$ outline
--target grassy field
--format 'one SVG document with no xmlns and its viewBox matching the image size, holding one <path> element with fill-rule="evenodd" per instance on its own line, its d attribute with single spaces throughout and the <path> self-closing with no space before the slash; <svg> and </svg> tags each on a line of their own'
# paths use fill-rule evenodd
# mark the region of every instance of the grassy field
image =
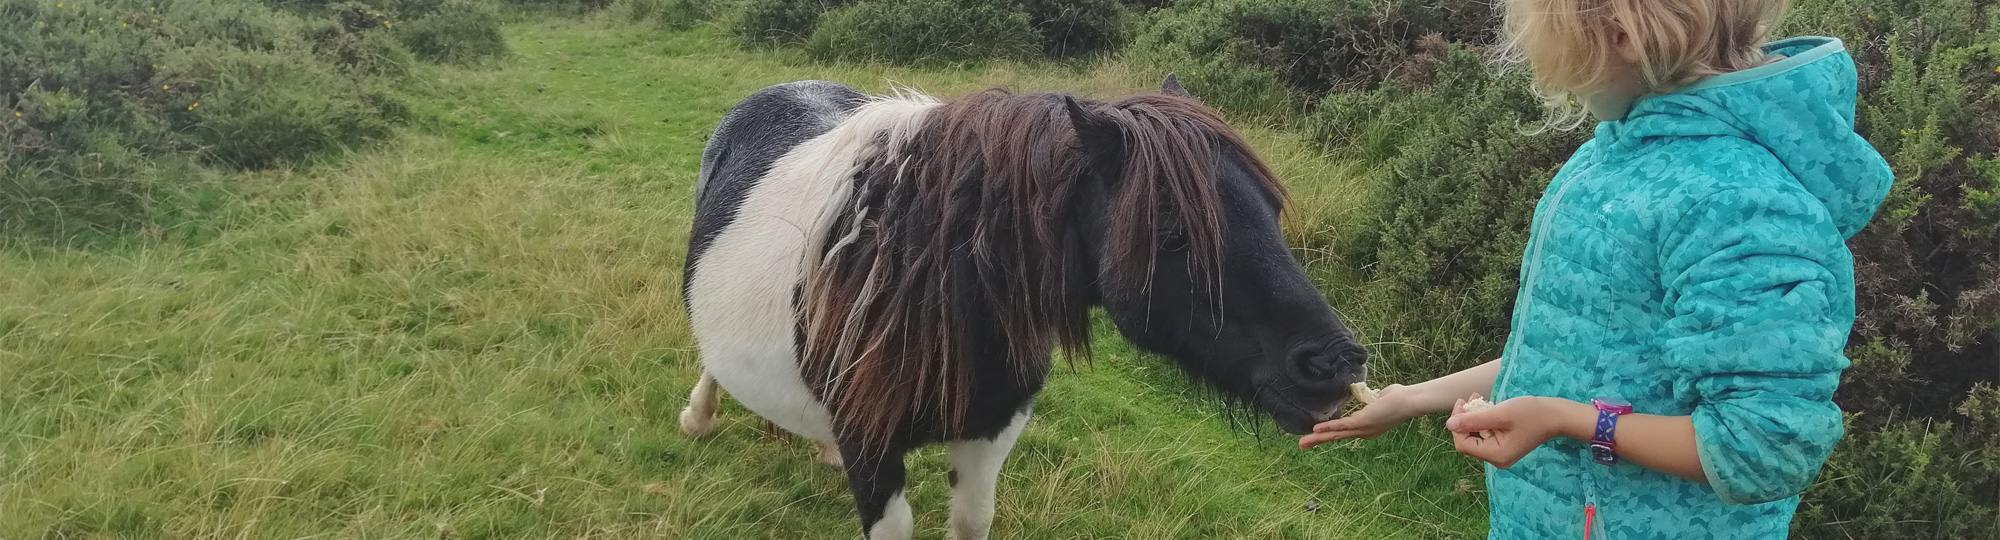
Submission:
<svg viewBox="0 0 2000 540">
<path fill-rule="evenodd" d="M 706 29 L 675 33 L 557 19 L 509 27 L 516 57 L 481 69 L 420 68 L 428 87 L 411 98 L 416 127 L 332 163 L 304 170 L 219 177 L 176 196 L 191 212 L 123 246 L 82 251 L 15 245 L 0 256 L 0 538 L 858 538 L 842 476 L 812 461 L 810 444 L 762 437 L 762 421 L 731 405 L 716 436 L 689 441 L 674 426 L 697 368 L 677 290 L 693 181 L 704 136 L 734 101 L 767 84 L 821 77 L 880 92 L 892 81 L 946 96 L 996 86 L 1116 95 L 1148 88 L 1157 78 L 1113 62 L 926 70 L 815 66 L 788 54 L 740 52 Z M 1474 464 L 1453 454 L 1437 422 L 1419 421 L 1380 440 L 1299 452 L 1288 435 L 1240 426 L 1181 377 L 1101 330 L 1099 359 L 1057 374 L 1002 476 L 995 538 L 1468 538 L 1484 536 L 1483 483 Z M 1246 132 L 1286 177 L 1297 203 L 1293 232 L 1342 226 L 1369 186 L 1360 170 L 1324 160 L 1302 142 L 1247 121 Z M 921 538 L 943 538 L 947 500 L 942 452 L 934 447 L 913 457 L 911 495 Z M 1345 297 L 1335 262 L 1311 254 L 1315 273 L 1335 298 Z M 1392 322 L 1361 316 L 1354 323 L 1379 341 Z"/>
</svg>

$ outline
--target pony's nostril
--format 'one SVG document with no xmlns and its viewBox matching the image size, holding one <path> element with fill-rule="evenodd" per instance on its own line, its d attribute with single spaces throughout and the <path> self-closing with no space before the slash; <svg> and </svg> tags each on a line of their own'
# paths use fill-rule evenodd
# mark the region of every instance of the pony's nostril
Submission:
<svg viewBox="0 0 2000 540">
<path fill-rule="evenodd" d="M 1366 351 L 1351 342 L 1343 341 L 1329 346 L 1305 348 L 1295 351 L 1292 356 L 1300 376 L 1308 380 L 1321 381 L 1332 379 L 1354 370 L 1365 363 L 1367 356 Z"/>
</svg>

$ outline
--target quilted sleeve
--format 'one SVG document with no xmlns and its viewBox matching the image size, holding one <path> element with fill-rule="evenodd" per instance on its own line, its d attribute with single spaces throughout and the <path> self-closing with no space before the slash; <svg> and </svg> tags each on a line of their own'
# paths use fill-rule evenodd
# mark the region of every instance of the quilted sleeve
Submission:
<svg viewBox="0 0 2000 540">
<path fill-rule="evenodd" d="M 1825 208 L 1803 190 L 1735 188 L 1715 193 L 1696 203 L 1662 239 L 1661 266 L 1670 318 L 1663 331 L 1664 359 L 1675 374 L 1675 395 L 1696 404 L 1692 417 L 1697 435 L 1698 453 L 1711 488 L 1729 504 L 1753 504 L 1790 498 L 1806 489 L 1843 433 L 1841 412 L 1831 400 L 1841 372 L 1849 363 L 1842 353 L 1854 319 L 1851 253 Z"/>
</svg>

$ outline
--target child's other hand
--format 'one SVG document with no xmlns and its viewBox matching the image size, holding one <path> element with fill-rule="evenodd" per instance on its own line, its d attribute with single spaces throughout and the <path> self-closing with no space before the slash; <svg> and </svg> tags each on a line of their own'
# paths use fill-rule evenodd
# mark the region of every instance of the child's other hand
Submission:
<svg viewBox="0 0 2000 540">
<path fill-rule="evenodd" d="M 1490 463 L 1505 470 L 1551 438 L 1562 434 L 1562 415 L 1542 397 L 1518 397 L 1503 401 L 1482 412 L 1465 412 L 1464 407 L 1466 400 L 1460 399 L 1454 405 L 1451 416 L 1446 425 L 1452 433 L 1455 449 L 1460 453 Z"/>
<path fill-rule="evenodd" d="M 1350 415 L 1318 424 L 1314 428 L 1314 433 L 1301 437 L 1299 444 L 1301 449 L 1309 449 L 1321 444 L 1338 440 L 1355 438 L 1372 439 L 1377 437 L 1417 414 L 1409 403 L 1410 396 L 1403 385 L 1391 384 L 1379 390 L 1377 400 Z"/>
</svg>

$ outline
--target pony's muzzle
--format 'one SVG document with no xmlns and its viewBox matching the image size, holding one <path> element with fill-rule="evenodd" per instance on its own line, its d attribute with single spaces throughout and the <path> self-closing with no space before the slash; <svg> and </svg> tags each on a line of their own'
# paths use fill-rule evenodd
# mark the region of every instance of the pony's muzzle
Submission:
<svg viewBox="0 0 2000 540">
<path fill-rule="evenodd" d="M 1295 348 L 1290 354 L 1291 363 L 1302 383 L 1316 386 L 1323 385 L 1343 386 L 1365 379 L 1365 368 L 1368 352 L 1350 339 L 1340 339 L 1330 343 L 1305 345 Z"/>
</svg>

